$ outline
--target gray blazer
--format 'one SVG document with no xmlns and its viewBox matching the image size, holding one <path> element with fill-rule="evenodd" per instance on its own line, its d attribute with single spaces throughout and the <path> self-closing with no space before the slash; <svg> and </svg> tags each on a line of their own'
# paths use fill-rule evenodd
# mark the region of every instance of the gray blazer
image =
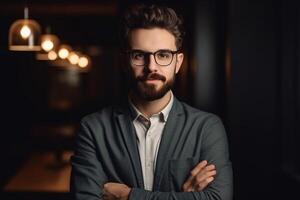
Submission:
<svg viewBox="0 0 300 200">
<path fill-rule="evenodd" d="M 84 117 L 81 122 L 81 129 L 78 134 L 77 138 L 75 154 L 72 158 L 72 168 L 70 189 L 74 199 L 81 200 L 97 200 L 102 199 L 102 186 L 107 182 L 116 182 L 123 183 L 132 188 L 129 198 L 131 200 L 219 200 L 231 200 L 233 195 L 232 168 L 229 158 L 227 139 L 224 128 L 220 119 L 215 115 L 200 111 L 187 105 L 174 98 L 174 102 L 164 129 L 157 158 L 153 187 L 153 191 L 148 191 L 144 190 L 142 171 L 139 156 L 135 131 L 132 121 L 131 113 L 128 104 L 124 106 L 112 106 Z M 182 186 L 190 174 L 190 172 L 201 160 L 206 160 L 216 166 L 217 174 L 213 182 L 201 192 L 182 192 Z"/>
</svg>

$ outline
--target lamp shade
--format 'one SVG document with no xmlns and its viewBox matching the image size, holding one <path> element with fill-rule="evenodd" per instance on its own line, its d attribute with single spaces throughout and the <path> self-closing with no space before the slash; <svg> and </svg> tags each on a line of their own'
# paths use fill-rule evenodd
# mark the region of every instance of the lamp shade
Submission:
<svg viewBox="0 0 300 200">
<path fill-rule="evenodd" d="M 29 19 L 28 18 L 28 10 L 26 7 L 24 11 L 25 15 L 24 19 L 20 19 L 16 21 L 10 26 L 9 33 L 9 50 L 14 51 L 40 51 L 41 47 L 40 46 L 40 40 L 41 30 L 40 26 L 35 20 Z"/>
</svg>

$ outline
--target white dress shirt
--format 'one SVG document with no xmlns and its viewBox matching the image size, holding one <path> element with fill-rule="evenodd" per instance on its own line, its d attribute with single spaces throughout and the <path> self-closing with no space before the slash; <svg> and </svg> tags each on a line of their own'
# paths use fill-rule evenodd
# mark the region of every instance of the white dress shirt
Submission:
<svg viewBox="0 0 300 200">
<path fill-rule="evenodd" d="M 137 141 L 143 174 L 144 184 L 144 189 L 151 191 L 153 187 L 153 182 L 157 156 L 160 142 L 164 127 L 173 104 L 173 95 L 171 92 L 171 98 L 168 104 L 159 113 L 152 115 L 149 119 L 142 114 L 134 105 L 129 99 L 129 101 L 132 107 L 133 112 L 134 116 L 133 121 L 137 136 Z"/>
</svg>

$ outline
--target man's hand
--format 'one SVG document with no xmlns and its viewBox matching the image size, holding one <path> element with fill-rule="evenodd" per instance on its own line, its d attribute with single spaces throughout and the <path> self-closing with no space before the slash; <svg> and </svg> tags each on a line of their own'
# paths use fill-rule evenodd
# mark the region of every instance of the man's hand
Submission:
<svg viewBox="0 0 300 200">
<path fill-rule="evenodd" d="M 128 186 L 124 184 L 116 183 L 109 182 L 109 183 L 104 184 L 103 189 L 103 196 L 104 200 L 128 200 L 129 194 L 131 190 Z"/>
<path fill-rule="evenodd" d="M 187 180 L 183 185 L 183 191 L 186 192 L 201 191 L 205 188 L 206 188 L 208 184 L 212 182 L 214 179 L 214 177 L 212 177 L 216 175 L 215 165 L 206 165 L 208 164 L 206 160 L 205 160 L 203 161 L 202 161 L 191 171 L 190 176 Z"/>
</svg>

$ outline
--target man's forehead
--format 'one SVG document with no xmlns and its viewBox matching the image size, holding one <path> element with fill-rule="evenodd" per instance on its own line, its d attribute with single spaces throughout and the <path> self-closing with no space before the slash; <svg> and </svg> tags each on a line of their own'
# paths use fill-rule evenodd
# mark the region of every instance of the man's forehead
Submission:
<svg viewBox="0 0 300 200">
<path fill-rule="evenodd" d="M 167 49 L 176 50 L 176 45 L 175 38 L 170 32 L 165 29 L 159 28 L 155 28 L 147 29 L 139 28 L 141 29 L 136 29 L 132 30 L 129 34 L 129 46 L 131 49 L 135 49 L 155 51 L 161 49 Z"/>
</svg>

